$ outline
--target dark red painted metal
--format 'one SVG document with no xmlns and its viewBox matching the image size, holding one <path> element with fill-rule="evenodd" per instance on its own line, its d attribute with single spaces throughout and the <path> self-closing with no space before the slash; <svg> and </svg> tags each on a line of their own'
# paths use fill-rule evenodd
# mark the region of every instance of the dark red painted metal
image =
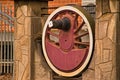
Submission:
<svg viewBox="0 0 120 80">
<path fill-rule="evenodd" d="M 59 36 L 59 40 L 60 48 L 64 50 L 62 51 L 70 51 L 74 46 L 74 18 L 73 18 L 68 14 L 67 14 L 63 17 L 66 17 L 70 19 L 71 27 L 70 25 L 70 30 L 66 32 L 66 31 L 61 30 Z"/>
<path fill-rule="evenodd" d="M 87 47 L 86 49 L 75 49 L 65 52 L 60 49 L 60 47 L 54 45 L 47 40 L 46 41 L 46 47 L 47 45 L 46 50 L 48 54 L 47 54 L 50 60 L 55 67 L 60 70 L 65 71 L 71 71 L 75 69 L 81 65 L 82 65 L 82 64 L 84 61 L 86 57 L 86 55 L 88 51 Z"/>
<path fill-rule="evenodd" d="M 47 55 L 49 58 L 49 59 L 54 66 L 58 69 L 62 71 L 64 71 L 69 72 L 74 70 L 81 66 L 86 58 L 88 51 L 88 47 L 82 49 L 76 48 L 74 47 L 75 43 L 74 44 L 76 37 L 75 39 L 76 34 L 75 36 L 75 29 L 77 25 L 78 27 L 77 23 L 76 18 L 72 16 L 67 11 L 66 14 L 62 17 L 68 17 L 66 18 L 70 19 L 70 21 L 71 25 L 69 30 L 68 31 L 60 30 L 60 32 L 58 36 L 57 37 L 59 38 L 59 42 L 58 44 L 60 45 L 55 45 L 57 44 L 53 43 L 50 41 L 48 36 L 50 35 L 46 33 L 46 39 L 45 43 Z M 50 32 L 49 30 L 51 29 L 47 29 L 47 32 L 51 33 Z"/>
</svg>

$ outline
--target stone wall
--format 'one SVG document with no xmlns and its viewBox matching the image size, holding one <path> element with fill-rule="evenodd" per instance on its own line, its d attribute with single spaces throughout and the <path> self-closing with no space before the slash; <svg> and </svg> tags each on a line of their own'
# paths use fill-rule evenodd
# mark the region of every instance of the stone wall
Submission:
<svg viewBox="0 0 120 80">
<path fill-rule="evenodd" d="M 42 9 L 42 8 L 47 6 L 47 2 L 31 1 L 15 1 L 16 20 L 15 25 L 15 40 L 14 45 L 15 61 L 15 65 L 14 80 L 52 80 L 51 71 L 47 65 L 42 54 L 41 45 L 41 36 L 42 28 L 44 24 L 46 17 L 47 16 L 43 15 L 47 13 L 47 11 Z M 120 37 L 119 39 L 120 29 L 119 25 L 120 23 L 120 18 L 119 14 L 120 10 L 119 8 L 120 2 L 119 0 L 96 0 L 97 3 L 96 8 L 96 15 L 95 38 L 95 42 L 94 53 L 89 66 L 88 67 L 82 75 L 82 80 L 120 80 L 120 56 L 119 52 L 120 44 Z"/>
<path fill-rule="evenodd" d="M 120 31 L 119 24 L 119 14 L 120 10 L 119 9 L 120 1 L 118 0 L 96 0 L 96 18 L 95 35 L 95 48 L 94 53 L 93 60 L 90 65 L 88 69 L 87 69 L 85 73 L 83 73 L 83 80 L 120 80 L 120 56 L 119 51 L 120 49 L 117 49 L 120 47 L 119 42 L 120 42 L 119 35 Z"/>
<path fill-rule="evenodd" d="M 117 20 L 119 13 L 118 14 L 119 10 L 119 3 L 120 1 L 118 0 L 97 0 L 96 19 L 96 42 L 95 59 L 95 80 L 120 80 L 120 78 L 117 78 L 117 72 L 120 72 L 117 69 L 117 67 L 119 67 L 116 63 L 117 59 L 116 54 L 117 54 L 116 49 L 116 40 L 117 36 L 120 36 L 116 34 L 116 29 L 118 26 L 117 27 L 118 22 L 117 24 L 118 18 Z"/>
<path fill-rule="evenodd" d="M 116 44 L 117 43 L 120 42 L 118 38 L 120 31 L 118 23 L 119 13 L 120 10 L 119 9 L 120 1 L 118 0 L 96 0 L 96 19 L 95 36 L 95 48 L 93 57 L 89 67 L 88 68 L 83 74 L 83 76 L 82 74 L 83 80 L 120 80 L 120 63 L 119 61 L 120 57 L 116 57 L 119 56 L 120 56 L 120 54 L 118 53 L 120 49 L 116 49 L 120 47 L 117 47 Z M 116 42 L 116 38 L 118 41 Z"/>
<path fill-rule="evenodd" d="M 15 38 L 14 45 L 15 61 L 14 80 L 50 80 L 50 74 L 48 68 L 44 67 L 47 65 L 42 63 L 45 63 L 43 58 L 42 53 L 40 46 L 41 46 L 40 43 L 39 38 L 41 37 L 42 27 L 45 21 L 46 16 L 42 14 L 48 13 L 47 12 L 47 10 L 42 11 L 42 9 L 40 8 L 47 7 L 47 2 L 33 1 L 24 1 L 18 0 L 20 1 L 15 1 L 15 13 L 16 17 L 15 28 Z M 39 49 L 38 47 L 39 45 Z"/>
</svg>

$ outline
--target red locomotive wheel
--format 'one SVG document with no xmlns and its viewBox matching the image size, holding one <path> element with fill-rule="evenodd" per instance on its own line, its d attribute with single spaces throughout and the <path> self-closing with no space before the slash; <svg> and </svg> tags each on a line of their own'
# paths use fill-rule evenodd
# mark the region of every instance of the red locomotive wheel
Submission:
<svg viewBox="0 0 120 80">
<path fill-rule="evenodd" d="M 88 13 L 86 13 L 86 11 L 80 7 L 76 6 L 64 6 L 55 10 L 48 18 L 45 24 L 43 31 L 42 38 L 42 42 L 43 52 L 46 60 L 51 69 L 61 76 L 70 77 L 77 75 L 83 71 L 88 64 L 92 55 L 93 45 L 93 33 L 94 21 Z"/>
</svg>

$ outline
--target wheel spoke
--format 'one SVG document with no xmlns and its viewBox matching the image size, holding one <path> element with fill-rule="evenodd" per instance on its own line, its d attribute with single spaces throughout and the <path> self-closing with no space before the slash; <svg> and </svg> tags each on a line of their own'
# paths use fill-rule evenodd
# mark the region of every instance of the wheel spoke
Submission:
<svg viewBox="0 0 120 80">
<path fill-rule="evenodd" d="M 50 39 L 46 38 L 46 42 L 52 44 L 50 45 L 54 45 L 56 48 L 60 48 L 60 47 L 58 42 L 51 41 Z"/>
<path fill-rule="evenodd" d="M 78 14 L 74 14 L 74 18 L 76 22 L 77 20 L 79 15 Z"/>
<path fill-rule="evenodd" d="M 78 38 L 85 36 L 89 34 L 89 32 L 85 32 L 85 33 L 75 36 L 75 39 Z"/>
<path fill-rule="evenodd" d="M 74 28 L 77 28 L 78 22 L 78 16 L 80 15 L 77 14 L 72 15 L 74 16 Z"/>
<path fill-rule="evenodd" d="M 85 23 L 82 19 L 82 22 L 78 24 L 78 26 L 74 31 L 74 33 L 77 33 L 80 29 L 81 31 L 81 29 Z"/>
<path fill-rule="evenodd" d="M 76 41 L 73 43 L 81 45 L 89 46 L 89 42 L 82 42 Z"/>
<path fill-rule="evenodd" d="M 78 46 L 79 45 L 74 45 L 74 49 L 79 49 Z"/>
<path fill-rule="evenodd" d="M 54 19 L 58 20 L 62 18 L 62 15 L 61 14 L 57 14 L 59 15 Z"/>
<path fill-rule="evenodd" d="M 59 13 L 53 18 L 57 20 L 62 18 L 64 14 L 65 13 Z"/>
<path fill-rule="evenodd" d="M 59 35 L 56 34 L 50 31 L 47 31 L 47 33 L 55 37 L 59 38 Z"/>
</svg>

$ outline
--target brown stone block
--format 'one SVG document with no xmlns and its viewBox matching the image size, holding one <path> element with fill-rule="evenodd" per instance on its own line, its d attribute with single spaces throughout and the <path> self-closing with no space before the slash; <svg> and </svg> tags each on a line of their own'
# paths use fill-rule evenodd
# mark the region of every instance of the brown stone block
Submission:
<svg viewBox="0 0 120 80">
<path fill-rule="evenodd" d="M 103 50 L 103 54 L 102 58 L 103 62 L 107 62 L 110 61 L 110 50 Z"/>
<path fill-rule="evenodd" d="M 28 65 L 29 61 L 29 56 L 28 55 L 24 55 L 23 53 L 22 57 L 22 61 L 21 62 L 24 66 Z"/>
<path fill-rule="evenodd" d="M 50 74 L 49 70 L 45 69 L 40 63 L 35 63 L 34 70 L 35 68 L 35 74 L 34 72 L 35 77 L 34 75 L 34 80 L 41 80 L 39 79 L 44 80 L 51 80 L 50 75 Z"/>
<path fill-rule="evenodd" d="M 23 74 L 22 80 L 31 80 L 30 77 L 30 71 L 29 62 L 26 66 L 26 67 Z"/>
<path fill-rule="evenodd" d="M 102 40 L 96 40 L 96 43 L 95 47 L 96 45 L 95 50 L 95 64 L 100 64 L 102 61 L 102 57 L 103 47 Z"/>
<path fill-rule="evenodd" d="M 25 35 L 30 36 L 31 34 L 31 17 L 25 17 L 25 22 L 24 27 L 25 31 Z"/>
<path fill-rule="evenodd" d="M 95 39 L 97 39 L 98 41 L 99 37 L 99 23 L 97 22 L 99 22 L 97 18 L 96 21 L 95 26 L 96 24 L 95 29 Z"/>
<path fill-rule="evenodd" d="M 116 77 L 116 67 L 114 66 L 112 70 L 111 76 L 111 80 L 117 80 Z"/>
<path fill-rule="evenodd" d="M 22 12 L 20 7 L 18 6 L 16 9 L 16 17 L 17 19 L 21 17 L 22 16 L 24 16 Z"/>
<path fill-rule="evenodd" d="M 14 29 L 16 29 L 14 34 L 16 35 L 14 35 L 15 39 L 19 39 L 24 36 L 24 32 L 25 30 L 24 29 L 24 25 L 22 25 L 18 23 L 16 23 L 16 28 Z"/>
<path fill-rule="evenodd" d="M 96 3 L 96 18 L 100 18 L 102 15 L 102 0 L 97 0 Z"/>
<path fill-rule="evenodd" d="M 82 80 L 95 80 L 95 74 L 94 70 L 88 69 L 82 74 Z"/>
<path fill-rule="evenodd" d="M 25 70 L 25 66 L 20 62 L 19 62 L 18 66 L 19 64 L 18 69 L 19 72 L 17 73 L 18 75 L 18 79 L 16 80 L 22 80 L 23 75 Z"/>
<path fill-rule="evenodd" d="M 13 73 L 14 77 L 14 80 L 19 80 L 16 78 L 18 78 L 19 66 L 18 68 L 19 64 L 19 61 L 16 61 L 15 59 L 14 66 L 14 75 Z"/>
<path fill-rule="evenodd" d="M 104 37 L 102 44 L 103 44 L 103 48 L 106 49 L 113 49 L 114 44 L 113 44 L 112 40 L 109 39 L 111 38 L 106 37 L 105 39 Z"/>
<path fill-rule="evenodd" d="M 112 19 L 110 18 L 114 15 L 110 13 L 109 13 L 102 15 L 99 19 L 99 21 L 108 21 Z"/>
<path fill-rule="evenodd" d="M 16 53 L 15 60 L 22 61 L 22 53 L 21 49 L 17 49 L 13 51 Z"/>
<path fill-rule="evenodd" d="M 103 63 L 99 65 L 100 68 L 102 72 L 111 72 L 113 67 L 112 62 L 113 61 L 108 61 L 110 62 Z"/>
<path fill-rule="evenodd" d="M 109 1 L 111 0 L 101 0 L 104 1 L 102 3 L 102 7 L 103 11 L 102 9 L 103 14 L 111 12 L 110 10 L 110 6 Z"/>
<path fill-rule="evenodd" d="M 108 22 L 109 21 L 100 21 L 99 24 L 99 30 L 98 28 L 99 32 L 98 30 L 99 34 L 99 39 L 102 39 L 106 37 L 107 35 Z"/>
<path fill-rule="evenodd" d="M 111 80 L 111 75 L 112 77 L 111 72 L 106 72 L 101 75 L 103 75 L 101 80 Z"/>
<path fill-rule="evenodd" d="M 96 65 L 95 68 L 95 80 L 101 80 L 102 76 L 102 73 L 98 65 Z"/>
<path fill-rule="evenodd" d="M 117 14 L 114 14 L 109 21 L 108 31 L 107 34 L 110 39 L 114 42 L 116 42 L 116 30 L 117 18 Z"/>
<path fill-rule="evenodd" d="M 31 40 L 30 42 L 30 37 L 28 36 L 24 36 L 20 39 L 21 49 L 21 50 L 25 50 L 26 53 L 22 53 L 25 54 L 29 54 L 28 51 L 29 49 L 30 51 Z"/>
<path fill-rule="evenodd" d="M 15 59 L 17 61 L 21 61 L 22 59 L 22 58 L 21 45 L 19 40 L 15 40 L 14 43 L 14 47 Z"/>
<path fill-rule="evenodd" d="M 22 12 L 24 16 L 29 16 L 27 15 L 28 11 L 28 6 L 26 5 L 21 5 L 20 7 Z"/>
<path fill-rule="evenodd" d="M 120 11 L 119 8 L 120 3 L 119 5 L 120 1 L 118 0 L 110 0 L 110 8 L 111 12 L 119 12 Z"/>
<path fill-rule="evenodd" d="M 25 17 L 22 13 L 22 15 L 19 15 L 19 13 L 17 13 L 18 17 L 16 21 L 17 21 L 18 24 L 24 25 Z M 21 14 L 21 13 L 20 12 L 20 14 Z"/>
<path fill-rule="evenodd" d="M 115 56 L 115 52 L 114 51 L 116 50 L 112 49 L 114 50 L 110 50 L 110 60 L 112 60 L 116 57 L 112 55 L 114 54 Z"/>
<path fill-rule="evenodd" d="M 18 14 L 15 15 L 18 16 L 19 16 L 19 11 L 21 15 L 21 12 L 23 16 L 27 16 L 28 10 L 28 1 L 21 0 L 17 1 L 19 0 L 15 1 L 15 7 L 17 11 L 18 9 Z"/>
</svg>

